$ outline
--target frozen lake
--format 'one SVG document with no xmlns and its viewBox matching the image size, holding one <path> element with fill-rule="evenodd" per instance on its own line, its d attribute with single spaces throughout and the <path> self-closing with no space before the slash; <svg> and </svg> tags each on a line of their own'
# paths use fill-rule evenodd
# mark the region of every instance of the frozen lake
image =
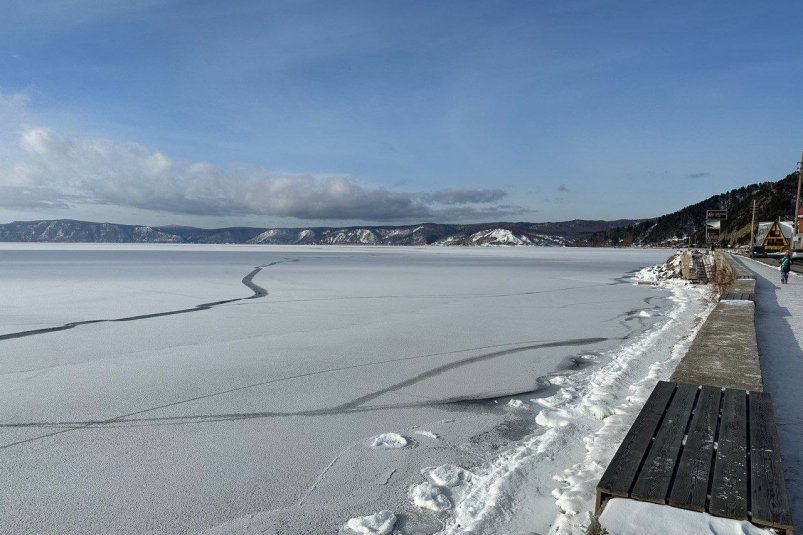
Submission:
<svg viewBox="0 0 803 535">
<path fill-rule="evenodd" d="M 403 533 L 461 532 L 460 520 L 474 522 L 476 533 L 546 532 L 564 506 L 556 503 L 554 474 L 584 460 L 583 437 L 600 431 L 610 399 L 591 403 L 578 392 L 576 406 L 585 403 L 588 423 L 566 415 L 569 408 L 546 409 L 574 382 L 592 384 L 595 376 L 620 377 L 605 393 L 621 404 L 657 362 L 666 361 L 705 309 L 703 294 L 633 285 L 632 272 L 667 259 L 670 251 L 516 248 L 418 248 L 54 245 L 0 244 L 0 532 L 100 533 L 195 532 L 337 533 L 350 518 L 388 509 L 397 515 L 396 529 Z M 414 505 L 408 489 L 423 482 L 422 468 L 453 464 L 477 473 L 465 491 L 442 489 L 449 506 L 438 512 Z M 507 491 L 487 486 L 513 444 L 527 445 L 547 430 L 555 441 L 514 471 L 505 468 Z M 383 433 L 400 434 L 408 444 L 402 448 L 371 447 L 371 438 Z M 489 514 L 489 499 L 500 506 Z"/>
</svg>

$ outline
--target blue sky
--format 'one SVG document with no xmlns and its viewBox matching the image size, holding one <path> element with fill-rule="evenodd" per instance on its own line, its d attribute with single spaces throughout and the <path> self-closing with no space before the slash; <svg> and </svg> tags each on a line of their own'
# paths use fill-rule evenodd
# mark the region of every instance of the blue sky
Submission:
<svg viewBox="0 0 803 535">
<path fill-rule="evenodd" d="M 0 220 L 68 217 L 145 224 L 239 225 L 286 225 L 450 221 L 604 219 L 657 216 L 730 188 L 783 176 L 793 170 L 803 144 L 803 37 L 798 25 L 803 9 L 797 2 L 507 1 L 378 1 L 280 2 L 84 1 L 0 2 L 4 16 L 0 22 Z"/>
</svg>

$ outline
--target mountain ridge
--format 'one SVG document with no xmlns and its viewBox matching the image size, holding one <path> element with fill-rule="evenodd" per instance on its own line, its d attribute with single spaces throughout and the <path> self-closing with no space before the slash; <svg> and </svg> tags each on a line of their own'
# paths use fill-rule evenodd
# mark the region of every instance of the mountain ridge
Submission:
<svg viewBox="0 0 803 535">
<path fill-rule="evenodd" d="M 577 219 L 563 222 L 503 222 L 460 224 L 423 223 L 410 225 L 360 225 L 340 227 L 295 227 L 291 228 L 231 227 L 211 229 L 175 225 L 155 226 L 91 222 L 69 219 L 18 221 L 0 225 L 0 242 L 108 243 L 170 243 L 243 244 L 374 245 L 521 245 L 566 246 L 585 236 L 614 227 L 635 224 L 641 221 L 623 219 L 611 221 Z"/>
</svg>

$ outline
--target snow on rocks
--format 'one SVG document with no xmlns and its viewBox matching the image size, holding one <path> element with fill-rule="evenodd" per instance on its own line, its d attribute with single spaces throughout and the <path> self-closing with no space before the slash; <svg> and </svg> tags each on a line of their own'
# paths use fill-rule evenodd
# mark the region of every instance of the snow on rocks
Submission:
<svg viewBox="0 0 803 535">
<path fill-rule="evenodd" d="M 446 511 L 452 508 L 452 501 L 446 493 L 446 489 L 428 482 L 424 482 L 410 487 L 409 494 L 411 501 L 420 508 L 438 512 Z"/>
<path fill-rule="evenodd" d="M 679 279 L 682 277 L 681 272 L 681 263 L 682 251 L 676 251 L 665 263 L 652 266 L 646 267 L 637 272 L 635 276 L 637 283 L 647 283 L 658 284 L 673 279 Z"/>
<path fill-rule="evenodd" d="M 463 468 L 450 464 L 446 464 L 436 467 L 427 467 L 420 472 L 437 485 L 450 488 L 462 485 L 466 481 L 471 478 L 471 473 Z"/>
<path fill-rule="evenodd" d="M 525 402 L 521 400 L 516 399 L 512 399 L 506 404 L 510 407 L 514 409 L 525 409 L 529 408 L 529 405 Z"/>
<path fill-rule="evenodd" d="M 400 449 L 408 446 L 409 442 L 405 437 L 395 433 L 385 433 L 375 436 L 370 439 L 370 446 L 379 449 Z"/>
<path fill-rule="evenodd" d="M 361 517 L 352 518 L 346 523 L 346 528 L 361 535 L 386 535 L 390 534 L 394 527 L 397 519 L 395 515 L 390 511 L 384 510 L 374 514 Z"/>
<path fill-rule="evenodd" d="M 423 430 L 416 430 L 418 431 L 414 431 L 414 434 L 436 440 L 439 439 L 439 435 L 435 433 L 429 431 Z"/>
</svg>

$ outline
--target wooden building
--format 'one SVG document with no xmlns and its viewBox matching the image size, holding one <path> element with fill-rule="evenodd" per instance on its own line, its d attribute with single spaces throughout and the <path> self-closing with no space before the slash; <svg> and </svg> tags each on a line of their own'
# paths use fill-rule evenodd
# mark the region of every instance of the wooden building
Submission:
<svg viewBox="0 0 803 535">
<path fill-rule="evenodd" d="M 758 246 L 763 247 L 764 251 L 768 253 L 775 252 L 781 252 L 791 248 L 793 233 L 793 222 L 773 221 L 775 222 L 763 222 L 759 223 L 755 243 Z"/>
</svg>

